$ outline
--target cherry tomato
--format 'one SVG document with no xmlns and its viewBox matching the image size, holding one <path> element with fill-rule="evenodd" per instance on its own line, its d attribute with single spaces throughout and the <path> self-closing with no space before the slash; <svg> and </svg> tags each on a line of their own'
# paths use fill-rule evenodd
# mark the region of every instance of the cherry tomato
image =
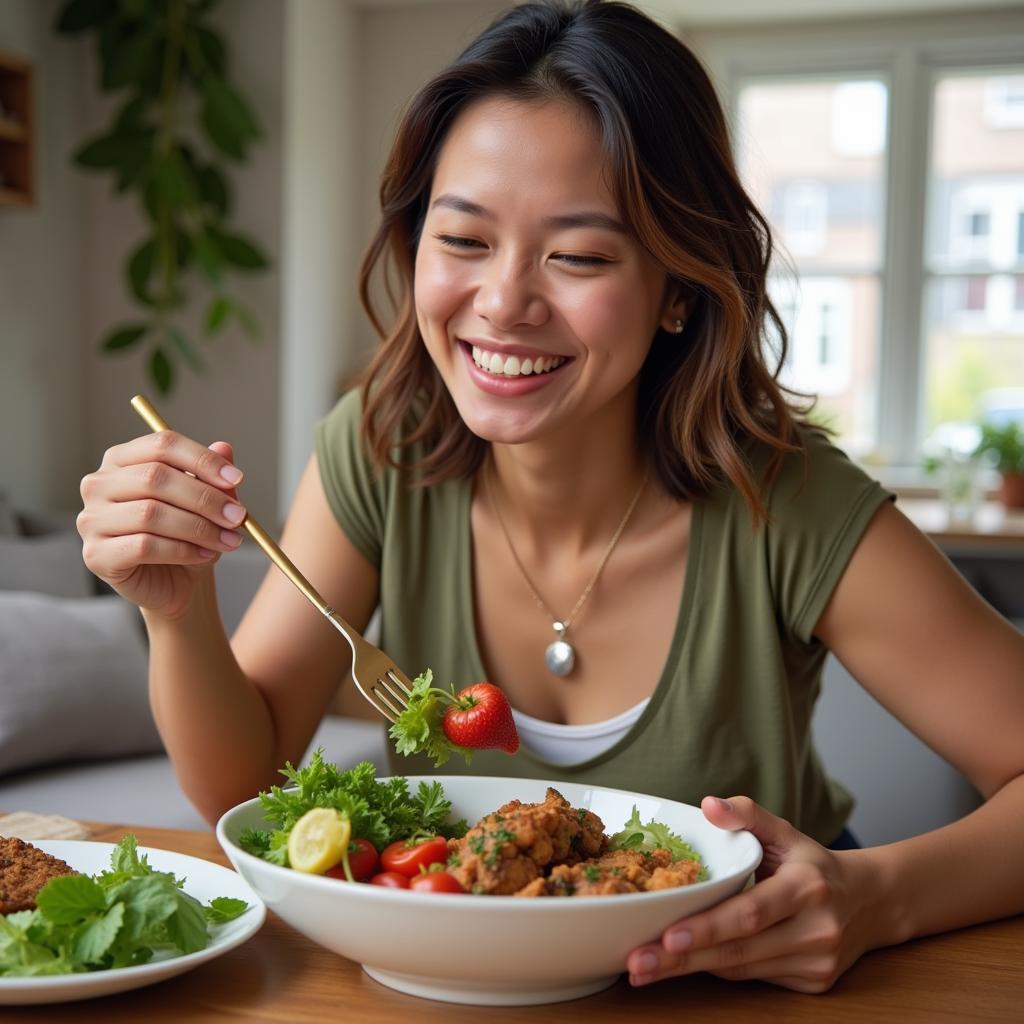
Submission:
<svg viewBox="0 0 1024 1024">
<path fill-rule="evenodd" d="M 373 875 L 369 880 L 370 884 L 393 888 L 409 889 L 409 878 L 406 876 L 397 872 L 390 871 L 386 871 Z"/>
<path fill-rule="evenodd" d="M 394 871 L 409 877 L 417 876 L 421 867 L 426 868 L 433 864 L 447 862 L 448 850 L 447 840 L 443 837 L 433 837 L 410 845 L 404 840 L 396 841 L 385 848 L 381 855 L 381 865 L 387 871 Z"/>
<path fill-rule="evenodd" d="M 409 888 L 415 891 L 449 893 L 461 893 L 465 891 L 459 881 L 452 875 L 445 871 L 428 871 L 417 875 L 409 880 Z"/>
<path fill-rule="evenodd" d="M 349 845 L 349 862 L 353 876 L 360 881 L 368 880 L 377 870 L 379 859 L 377 851 L 369 840 L 357 838 Z"/>
</svg>

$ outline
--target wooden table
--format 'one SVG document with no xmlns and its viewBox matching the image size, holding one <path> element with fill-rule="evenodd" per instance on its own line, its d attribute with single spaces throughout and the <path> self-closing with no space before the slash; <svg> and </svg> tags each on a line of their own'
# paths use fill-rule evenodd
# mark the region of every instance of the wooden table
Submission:
<svg viewBox="0 0 1024 1024">
<path fill-rule="evenodd" d="M 689 976 L 634 990 L 623 980 L 605 992 L 572 1002 L 539 1006 L 478 1008 L 423 1000 L 397 993 L 371 980 L 356 964 L 322 949 L 270 914 L 261 931 L 248 942 L 217 959 L 176 978 L 127 993 L 73 1003 L 31 1007 L 5 1007 L 0 1013 L 3 1024 L 82 1022 L 153 1024 L 189 1022 L 255 1022 L 293 1024 L 336 1022 L 399 1024 L 439 1024 L 460 1021 L 530 1024 L 577 1019 L 590 1024 L 693 1022 L 842 1024 L 846 1022 L 1006 1022 L 1019 1019 L 1024 998 L 1024 916 L 917 941 L 866 955 L 824 996 L 799 995 L 762 983 L 727 983 L 707 975 Z M 132 830 L 143 846 L 168 849 L 228 865 L 212 833 L 97 824 L 92 838 L 113 843 Z"/>
</svg>

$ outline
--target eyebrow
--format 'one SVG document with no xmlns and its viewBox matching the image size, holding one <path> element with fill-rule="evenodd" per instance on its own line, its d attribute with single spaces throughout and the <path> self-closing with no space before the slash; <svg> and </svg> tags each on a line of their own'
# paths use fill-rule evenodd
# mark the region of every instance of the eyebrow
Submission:
<svg viewBox="0 0 1024 1024">
<path fill-rule="evenodd" d="M 545 218 L 545 225 L 561 230 L 589 227 L 607 230 L 622 234 L 628 234 L 626 227 L 619 221 L 610 215 L 597 211 L 581 211 L 572 213 L 556 215 Z M 431 209 L 441 207 L 490 220 L 496 219 L 493 212 L 470 200 L 451 193 L 443 193 L 432 202 Z"/>
</svg>

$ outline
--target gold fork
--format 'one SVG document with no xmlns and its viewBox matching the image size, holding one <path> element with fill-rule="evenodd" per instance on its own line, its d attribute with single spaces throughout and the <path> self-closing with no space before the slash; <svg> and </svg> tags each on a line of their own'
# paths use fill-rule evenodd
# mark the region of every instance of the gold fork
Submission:
<svg viewBox="0 0 1024 1024">
<path fill-rule="evenodd" d="M 353 658 L 351 672 L 356 688 L 377 712 L 393 723 L 399 714 L 408 707 L 408 696 L 412 685 L 408 677 L 395 666 L 386 654 L 365 640 L 358 632 L 335 612 L 295 566 L 261 525 L 248 514 L 241 525 L 270 559 L 293 584 L 346 639 L 351 649 Z M 131 405 L 154 433 L 171 429 L 144 396 L 136 395 L 131 400 Z M 359 677 L 373 682 L 364 683 Z"/>
</svg>

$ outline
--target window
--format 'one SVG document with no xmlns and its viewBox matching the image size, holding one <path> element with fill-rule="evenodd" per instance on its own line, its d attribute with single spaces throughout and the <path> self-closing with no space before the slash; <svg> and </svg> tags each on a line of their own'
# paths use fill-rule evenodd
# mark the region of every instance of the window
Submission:
<svg viewBox="0 0 1024 1024">
<path fill-rule="evenodd" d="M 995 394 L 1024 393 L 1024 54 L 1024 25 L 1006 12 L 991 11 L 913 19 L 845 21 L 706 30 L 691 39 L 721 90 L 730 114 L 737 162 L 743 182 L 772 225 L 777 251 L 768 287 L 790 337 L 783 382 L 818 396 L 816 416 L 836 428 L 839 442 L 853 455 L 896 467 L 920 467 L 922 445 L 944 424 L 975 423 L 988 414 Z"/>
<path fill-rule="evenodd" d="M 1000 96 L 1009 104 L 1018 101 L 1005 85 L 1023 81 L 980 68 L 937 72 L 932 79 L 932 111 L 926 215 L 923 427 L 927 436 L 950 422 L 979 420 L 985 416 L 987 397 L 997 390 L 1024 384 L 1024 324 L 1020 315 L 1018 269 L 1021 261 L 1020 236 L 1024 206 L 1024 120 L 1015 128 L 1006 118 L 992 118 L 992 96 Z M 953 287 L 963 297 L 958 310 L 942 299 L 942 294 Z M 947 210 L 954 212 L 952 225 L 947 219 Z"/>
<path fill-rule="evenodd" d="M 851 450 L 870 450 L 876 434 L 874 393 L 879 339 L 879 301 L 883 240 L 888 88 L 882 80 L 814 76 L 801 79 L 751 78 L 740 87 L 737 150 L 740 171 L 753 197 L 772 222 L 782 257 L 771 270 L 769 288 L 777 308 L 784 309 L 790 347 L 782 380 L 797 390 L 819 396 L 815 416 L 839 431 Z M 793 123 L 801 125 L 799 133 L 789 130 Z"/>
</svg>

